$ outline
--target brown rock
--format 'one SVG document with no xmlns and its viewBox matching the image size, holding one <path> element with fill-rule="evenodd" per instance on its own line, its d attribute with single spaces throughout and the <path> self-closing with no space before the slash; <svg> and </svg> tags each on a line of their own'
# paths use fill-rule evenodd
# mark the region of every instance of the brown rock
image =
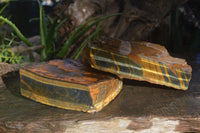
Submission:
<svg viewBox="0 0 200 133">
<path fill-rule="evenodd" d="M 132 120 L 130 124 L 129 124 L 127 128 L 132 130 L 139 131 L 146 129 L 150 129 L 148 128 L 152 127 L 152 122 L 145 119 L 138 119 L 136 120 Z"/>
<path fill-rule="evenodd" d="M 24 128 L 25 125 L 26 124 L 20 121 L 13 121 L 15 122 L 11 121 L 8 121 L 6 122 L 5 123 L 6 128 L 12 129 L 16 129 L 21 130 Z"/>
<path fill-rule="evenodd" d="M 155 44 L 147 42 L 131 42 L 108 38 L 104 38 L 97 42 L 91 43 L 85 53 L 87 60 L 89 57 L 89 61 L 92 67 L 96 69 L 112 73 L 117 75 L 122 78 L 134 79 L 139 80 L 148 81 L 148 82 L 157 84 L 164 85 L 178 89 L 186 90 L 188 88 L 189 82 L 191 78 L 191 74 L 192 68 L 187 63 L 184 59 L 175 58 L 170 56 L 165 47 Z"/>
<path fill-rule="evenodd" d="M 1 92 L 6 88 L 4 83 L 2 79 L 2 76 L 10 72 L 16 71 L 19 70 L 20 66 L 19 64 L 15 64 L 1 63 L 0 61 L 0 92 Z"/>
<path fill-rule="evenodd" d="M 193 132 L 197 133 L 200 132 L 200 125 L 199 127 L 200 123 L 200 120 L 199 119 L 195 119 L 194 121 L 194 119 L 190 119 L 186 120 L 182 119 L 182 121 L 181 119 L 179 123 L 181 123 L 176 127 L 176 131 L 183 132 Z"/>
<path fill-rule="evenodd" d="M 75 61 L 71 60 L 54 60 L 47 63 L 43 63 L 27 66 L 20 70 L 21 94 L 24 96 L 39 102 L 61 108 L 74 110 L 88 112 L 92 112 L 101 110 L 105 106 L 112 100 L 113 100 L 120 91 L 122 87 L 122 81 L 108 74 L 98 72 Z"/>
</svg>

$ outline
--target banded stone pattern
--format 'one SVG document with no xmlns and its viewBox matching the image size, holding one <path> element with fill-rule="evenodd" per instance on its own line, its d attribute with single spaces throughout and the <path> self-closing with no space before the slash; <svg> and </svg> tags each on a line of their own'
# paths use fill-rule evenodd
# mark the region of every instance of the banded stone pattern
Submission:
<svg viewBox="0 0 200 133">
<path fill-rule="evenodd" d="M 148 81 L 148 82 L 157 84 L 164 85 L 178 89 L 186 90 L 188 88 L 191 77 L 191 71 L 189 66 L 188 68 L 190 69 L 183 69 L 179 66 L 173 63 L 172 64 L 166 63 L 165 63 L 167 59 L 171 59 L 168 62 L 172 61 L 172 57 L 168 58 L 165 58 L 165 62 L 161 62 L 159 58 L 157 61 L 154 57 L 149 55 L 145 57 L 145 53 L 138 52 L 137 49 L 132 50 L 130 54 L 128 55 L 123 55 L 118 52 L 112 52 L 117 49 L 115 45 L 110 47 L 107 45 L 112 45 L 110 44 L 106 45 L 108 46 L 104 46 L 108 48 L 100 47 L 97 45 L 90 45 L 89 48 L 89 55 L 91 66 L 96 69 L 103 71 L 109 72 L 117 75 L 122 78 L 134 79 L 139 80 Z M 148 51 L 148 50 L 145 46 L 145 50 Z M 174 60 L 178 60 L 177 58 Z M 136 46 L 139 47 L 141 46 Z"/>
<path fill-rule="evenodd" d="M 27 66 L 21 69 L 20 70 L 20 80 L 21 84 L 20 86 L 21 94 L 26 97 L 38 102 L 60 108 L 79 111 L 90 112 L 88 113 L 99 111 L 111 101 L 115 98 L 122 88 L 122 81 L 119 79 L 112 76 L 108 74 L 104 74 L 98 73 L 89 68 L 83 66 L 79 63 L 74 61 L 55 60 L 47 63 L 42 63 L 34 65 Z"/>
</svg>

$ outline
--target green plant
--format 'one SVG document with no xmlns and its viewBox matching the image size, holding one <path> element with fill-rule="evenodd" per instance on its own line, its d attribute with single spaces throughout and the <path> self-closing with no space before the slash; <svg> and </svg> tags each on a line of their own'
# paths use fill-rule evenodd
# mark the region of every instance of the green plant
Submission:
<svg viewBox="0 0 200 133">
<path fill-rule="evenodd" d="M 11 45 L 14 41 L 15 37 L 13 35 L 12 38 L 13 39 L 9 40 L 8 44 L 3 43 L 5 42 L 5 38 L 8 39 L 5 36 L 6 33 L 3 34 L 0 34 L 0 44 L 1 42 L 0 47 L 0 62 L 12 63 L 13 64 L 20 63 L 22 60 L 22 56 L 20 56 L 16 55 L 13 51 L 10 50 L 11 46 Z M 0 14 L 4 13 L 3 12 L 7 7 L 9 3 L 6 3 L 0 10 Z M 0 24 L 0 30 L 2 26 L 5 22 L 6 22 L 8 21 L 1 21 Z M 1 20 L 2 20 L 2 16 L 0 16 Z M 6 2 L 5 0 L 4 2 Z"/>
<path fill-rule="evenodd" d="M 25 43 L 29 46 L 33 46 L 33 44 L 27 40 L 28 39 L 24 37 L 24 36 L 16 26 L 16 25 L 11 22 L 11 21 L 6 18 L 2 16 L 0 16 L 0 20 L 1 20 L 11 26 L 14 30 L 19 38 Z"/>
<path fill-rule="evenodd" d="M 38 0 L 40 8 L 40 33 L 41 45 L 45 46 L 44 47 L 41 51 L 41 61 L 46 60 L 48 60 L 50 56 L 54 51 L 52 50 L 53 46 L 54 39 L 57 37 L 57 32 L 59 28 L 66 20 L 67 19 L 62 20 L 58 25 L 57 22 L 58 19 L 51 20 L 49 17 L 49 21 L 46 19 L 47 17 L 44 12 L 43 7 Z M 25 37 L 24 36 L 16 26 L 16 25 L 6 18 L 2 16 L 0 16 L 0 20 L 1 20 L 9 25 L 13 28 L 17 35 L 23 42 L 29 46 L 35 46 Z"/>
<path fill-rule="evenodd" d="M 8 4 L 7 2 L 0 10 L 0 14 L 2 14 L 5 9 L 7 8 Z M 2 21 L 0 21 L 0 30 L 2 29 L 2 25 L 5 23 Z M 0 32 L 0 40 L 3 40 L 2 34 Z"/>
<path fill-rule="evenodd" d="M 42 5 L 39 0 L 38 0 L 40 13 L 40 37 L 41 45 L 45 47 L 41 50 L 41 61 L 48 60 L 50 59 L 52 54 L 56 55 L 56 58 L 61 58 L 65 57 L 66 54 L 70 47 L 74 44 L 88 32 L 93 26 L 98 25 L 95 31 L 93 32 L 83 40 L 80 46 L 75 52 L 75 53 L 72 58 L 77 60 L 81 52 L 89 41 L 97 36 L 99 32 L 101 29 L 100 23 L 104 20 L 117 15 L 121 15 L 121 13 L 114 14 L 107 16 L 101 18 L 100 16 L 95 17 L 89 20 L 77 28 L 75 30 L 69 37 L 61 49 L 53 49 L 55 39 L 58 37 L 58 30 L 62 24 L 66 21 L 66 19 L 62 20 L 58 25 L 57 20 L 59 19 L 55 19 L 53 20 L 49 18 L 48 20 L 46 13 L 45 15 L 43 7 Z M 30 42 L 29 42 L 27 38 L 25 38 L 18 28 L 12 22 L 6 18 L 2 16 L 0 16 L 0 20 L 1 20 L 11 26 L 14 30 L 19 38 L 25 43 L 29 46 L 33 46 L 34 45 Z"/>
<path fill-rule="evenodd" d="M 2 13 L 7 7 L 9 3 L 6 3 L 0 10 L 0 14 L 2 14 Z"/>
<path fill-rule="evenodd" d="M 90 19 L 80 26 L 74 30 L 74 31 L 69 37 L 57 55 L 57 58 L 61 58 L 65 56 L 69 48 L 75 43 L 87 32 L 94 26 L 98 24 L 104 20 L 117 15 L 121 15 L 123 13 L 116 13 L 118 14 L 114 14 L 110 15 L 100 18 L 100 16 L 95 17 Z M 81 43 L 80 48 L 79 47 L 73 56 L 73 59 L 77 59 L 79 57 L 80 53 L 89 41 L 98 34 L 101 29 L 100 26 L 97 26 L 96 31 L 95 31 L 89 36 Z"/>
<path fill-rule="evenodd" d="M 57 35 L 58 31 L 58 30 L 60 27 L 67 19 L 62 20 L 58 25 L 57 23 L 58 19 L 57 18 L 53 20 L 52 19 L 47 17 L 47 16 L 44 12 L 43 6 L 42 5 L 39 0 L 38 0 L 40 12 L 40 35 L 41 45 L 45 46 L 44 47 L 44 49 L 42 49 L 41 54 L 41 60 L 49 60 L 50 56 L 51 55 L 55 53 L 54 49 L 53 51 L 54 40 L 57 38 L 58 34 Z"/>
<path fill-rule="evenodd" d="M 82 51 L 86 46 L 90 40 L 95 39 L 93 40 L 97 39 L 97 37 L 101 29 L 102 29 L 101 24 L 102 23 L 99 23 L 95 31 L 90 35 L 83 41 L 78 49 L 77 49 L 72 57 L 72 59 L 77 60 L 80 55 Z"/>
<path fill-rule="evenodd" d="M 4 62 L 14 64 L 18 64 L 22 62 L 22 56 L 17 55 L 12 51 L 10 50 L 11 46 L 11 45 L 13 42 L 15 37 L 13 35 L 13 37 L 8 44 L 1 44 L 0 47 L 0 62 Z"/>
<path fill-rule="evenodd" d="M 6 23 L 12 27 L 16 33 L 19 38 L 25 43 L 29 46 L 33 46 L 33 44 L 27 40 L 24 36 L 16 26 L 16 25 L 6 18 L 2 16 L 0 16 L 0 18 L 1 22 L 2 20 L 1 25 L 4 23 Z M 7 3 L 1 8 L 0 13 L 0 14 L 5 10 L 9 3 Z"/>
</svg>

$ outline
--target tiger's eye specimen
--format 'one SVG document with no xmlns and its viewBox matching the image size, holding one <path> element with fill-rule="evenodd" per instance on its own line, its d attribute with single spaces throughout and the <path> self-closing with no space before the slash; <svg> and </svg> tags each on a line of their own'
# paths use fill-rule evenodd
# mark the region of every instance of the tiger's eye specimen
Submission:
<svg viewBox="0 0 200 133">
<path fill-rule="evenodd" d="M 20 69 L 20 77 L 21 87 L 20 85 L 21 94 L 26 97 L 41 103 L 61 108 L 66 109 L 74 110 L 78 111 L 89 112 L 89 113 L 99 111 L 111 101 L 115 98 L 122 88 L 122 81 L 118 78 L 110 74 L 103 73 L 91 68 L 84 65 L 73 60 L 68 59 L 66 60 L 53 60 L 49 62 L 36 64 L 34 65 L 30 65 Z"/>
<path fill-rule="evenodd" d="M 124 41 L 116 39 L 108 38 L 104 38 L 96 42 L 91 43 L 85 51 L 85 56 L 88 61 L 89 58 L 89 62 L 92 67 L 99 70 L 112 73 L 117 75 L 122 78 L 125 78 L 139 80 L 166 86 L 184 90 L 188 89 L 189 83 L 191 79 L 191 74 L 192 70 L 191 66 L 187 64 L 187 62 L 183 59 L 177 58 L 170 56 L 168 52 L 165 47 L 160 45 L 147 42 L 132 42 Z"/>
</svg>

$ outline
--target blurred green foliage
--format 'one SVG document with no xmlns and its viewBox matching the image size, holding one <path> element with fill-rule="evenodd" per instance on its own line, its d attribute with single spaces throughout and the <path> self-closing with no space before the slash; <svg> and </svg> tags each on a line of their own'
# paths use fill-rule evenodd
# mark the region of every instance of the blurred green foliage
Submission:
<svg viewBox="0 0 200 133">
<path fill-rule="evenodd" d="M 14 34 L 13 36 L 12 34 L 12 39 L 7 42 L 7 38 L 5 37 L 5 33 L 3 34 L 4 33 L 0 33 L 0 62 L 10 63 L 13 64 L 17 64 L 21 63 L 22 59 L 22 56 L 18 55 L 17 55 L 12 51 L 10 49 L 13 42 L 15 38 Z M 0 15 L 2 14 L 4 10 L 5 10 L 9 3 L 6 3 L 0 10 Z M 1 30 L 3 25 L 5 21 L 0 21 L 0 30 Z M 0 16 L 1 17 L 3 16 Z"/>
<path fill-rule="evenodd" d="M 61 26 L 66 20 L 67 19 L 61 20 L 63 21 L 58 22 L 58 18 L 53 19 L 46 14 L 41 3 L 40 4 L 40 0 L 38 0 L 39 8 L 39 12 L 40 32 L 40 42 L 43 47 L 40 52 L 40 59 L 41 61 L 45 61 L 56 58 L 63 58 L 66 56 L 67 52 L 71 46 L 75 44 L 81 39 L 83 39 L 81 43 L 78 48 L 74 51 L 72 58 L 76 60 L 80 55 L 80 54 L 89 41 L 94 39 L 97 38 L 100 31 L 102 29 L 101 26 L 102 21 L 116 15 L 121 15 L 121 13 L 114 14 L 103 17 L 98 16 L 90 19 L 83 24 L 76 28 L 73 33 L 69 36 L 64 45 L 60 47 L 60 46 L 55 45 L 58 43 L 59 37 L 58 30 Z M 1 61 L 15 63 L 19 63 L 22 58 L 20 57 L 22 56 L 17 56 L 8 49 L 12 46 L 11 45 L 14 40 L 13 40 L 9 42 L 9 45 L 2 44 L 1 49 L 2 54 L 1 55 Z M 30 47 L 34 46 L 20 31 L 16 26 L 15 24 L 11 22 L 8 18 L 1 16 L 0 15 L 0 19 L 1 23 L 6 23 L 10 26 L 12 27 L 16 34 L 26 45 Z M 86 33 L 88 33 L 92 28 L 96 28 L 87 36 L 86 37 Z M 38 20 L 38 18 L 34 18 L 30 21 Z M 5 7 L 0 10 L 2 12 L 7 7 Z"/>
<path fill-rule="evenodd" d="M 12 51 L 10 49 L 13 42 L 15 38 L 14 35 L 13 37 L 8 44 L 4 44 L 4 41 L 1 41 L 0 50 L 0 62 L 2 62 L 14 64 L 18 64 L 22 62 L 23 57 L 19 55 L 17 55 Z"/>
</svg>

